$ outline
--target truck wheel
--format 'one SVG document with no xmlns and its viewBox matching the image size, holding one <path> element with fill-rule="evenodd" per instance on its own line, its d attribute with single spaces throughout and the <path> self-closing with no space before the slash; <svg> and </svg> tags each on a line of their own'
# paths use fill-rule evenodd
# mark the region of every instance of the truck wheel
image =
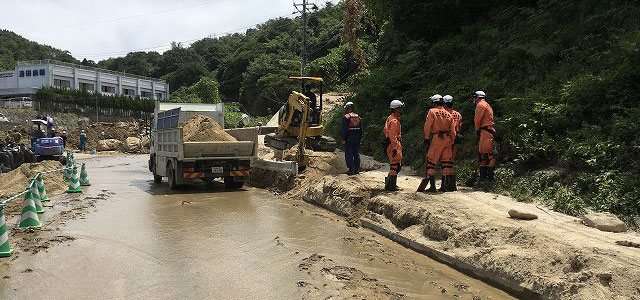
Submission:
<svg viewBox="0 0 640 300">
<path fill-rule="evenodd" d="M 177 188 L 175 173 L 173 167 L 171 163 L 169 163 L 167 167 L 167 173 L 169 188 L 173 190 L 176 190 Z"/>
<path fill-rule="evenodd" d="M 153 174 L 155 175 L 153 175 L 154 179 L 154 182 L 158 184 L 161 183 L 163 177 L 158 175 Z"/>
<path fill-rule="evenodd" d="M 225 176 L 224 179 L 224 183 L 225 189 L 239 189 L 243 187 L 244 186 L 244 182 L 239 182 L 234 180 L 234 177 L 230 176 Z"/>
</svg>

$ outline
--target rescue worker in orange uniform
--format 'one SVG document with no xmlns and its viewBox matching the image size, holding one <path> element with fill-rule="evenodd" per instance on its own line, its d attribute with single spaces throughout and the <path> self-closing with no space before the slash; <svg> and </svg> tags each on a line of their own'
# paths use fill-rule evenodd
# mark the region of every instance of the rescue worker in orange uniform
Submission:
<svg viewBox="0 0 640 300">
<path fill-rule="evenodd" d="M 393 100 L 390 104 L 391 113 L 387 118 L 384 129 L 384 134 L 386 138 L 386 152 L 390 166 L 390 170 L 387 177 L 385 179 L 385 190 L 393 191 L 397 191 L 401 189 L 397 186 L 397 177 L 402 167 L 402 142 L 400 116 L 403 111 L 404 103 L 399 100 Z"/>
<path fill-rule="evenodd" d="M 456 133 L 454 121 L 452 116 L 443 106 L 443 97 L 438 94 L 431 97 L 432 107 L 427 113 L 424 129 L 425 139 L 425 146 L 428 145 L 426 173 L 426 177 L 419 186 L 418 191 L 421 192 L 425 189 L 428 181 L 429 187 L 426 192 L 436 192 L 435 181 L 435 169 L 437 164 L 440 163 L 442 171 L 442 179 L 440 191 L 449 191 L 450 187 L 450 177 L 453 173 L 452 147 Z"/>
<path fill-rule="evenodd" d="M 348 168 L 347 175 L 357 175 L 360 171 L 360 157 L 359 152 L 363 130 L 361 118 L 354 110 L 354 102 L 347 102 L 345 105 L 345 113 L 341 130 L 341 136 L 343 139 L 342 143 L 345 145 L 345 161 Z"/>
<path fill-rule="evenodd" d="M 494 155 L 494 141 L 496 133 L 494 126 L 494 115 L 491 107 L 486 100 L 486 94 L 482 91 L 478 91 L 473 94 L 473 100 L 476 106 L 475 110 L 474 125 L 476 132 L 479 137 L 479 159 L 480 181 L 493 181 L 494 177 L 494 170 L 496 163 Z"/>
<path fill-rule="evenodd" d="M 462 124 L 462 115 L 457 111 L 453 109 L 453 97 L 450 95 L 444 95 L 443 100 L 445 109 L 452 115 L 454 122 L 454 126 L 456 134 L 454 138 L 454 143 L 452 147 L 452 161 L 454 164 L 454 173 L 449 177 L 451 180 L 449 183 L 449 187 L 451 191 L 457 191 L 456 179 L 455 168 L 455 164 L 457 153 L 461 147 L 463 141 L 463 137 L 460 133 Z"/>
</svg>

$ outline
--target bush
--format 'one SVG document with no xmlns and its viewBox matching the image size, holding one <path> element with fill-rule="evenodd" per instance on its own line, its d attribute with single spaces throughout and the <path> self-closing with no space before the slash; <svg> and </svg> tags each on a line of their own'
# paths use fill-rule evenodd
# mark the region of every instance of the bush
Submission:
<svg viewBox="0 0 640 300">
<path fill-rule="evenodd" d="M 123 109 L 135 111 L 153 112 L 155 105 L 155 100 L 149 99 L 143 99 L 138 97 L 134 98 L 123 96 L 108 96 L 97 93 L 79 90 L 72 90 L 63 88 L 51 87 L 43 87 L 36 92 L 35 99 L 39 101 L 45 108 L 50 103 L 55 103 L 74 104 L 95 107 L 97 102 L 98 107 L 107 108 Z"/>
</svg>

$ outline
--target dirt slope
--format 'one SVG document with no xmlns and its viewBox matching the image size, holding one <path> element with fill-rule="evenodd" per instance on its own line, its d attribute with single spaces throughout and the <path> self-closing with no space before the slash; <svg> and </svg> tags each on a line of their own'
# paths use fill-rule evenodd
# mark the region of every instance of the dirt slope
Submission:
<svg viewBox="0 0 640 300">
<path fill-rule="evenodd" d="M 313 155 L 310 169 L 298 178 L 274 178 L 272 173 L 265 178 L 254 178 L 264 183 L 273 182 L 280 191 L 285 191 L 283 196 L 295 200 L 300 199 L 329 209 L 345 216 L 352 225 L 369 224 L 411 245 L 463 269 L 471 269 L 485 277 L 530 295 L 524 298 L 538 296 L 543 299 L 640 299 L 640 249 L 617 245 L 616 241 L 622 240 L 640 243 L 640 235 L 634 232 L 622 233 L 608 233 L 584 226 L 579 219 L 554 212 L 535 204 L 519 203 L 508 197 L 465 189 L 452 193 L 430 195 L 414 192 L 421 178 L 401 175 L 398 183 L 405 190 L 391 194 L 383 190 L 384 170 L 374 170 L 350 177 L 340 174 L 347 170 L 339 162 L 343 159 L 341 154 L 325 154 Z M 511 207 L 536 214 L 539 218 L 533 221 L 512 220 L 507 213 Z"/>
</svg>

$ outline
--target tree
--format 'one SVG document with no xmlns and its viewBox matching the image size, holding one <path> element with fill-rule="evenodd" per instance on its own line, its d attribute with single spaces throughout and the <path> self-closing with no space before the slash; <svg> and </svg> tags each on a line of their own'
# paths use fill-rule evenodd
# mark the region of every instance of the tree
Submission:
<svg viewBox="0 0 640 300">
<path fill-rule="evenodd" d="M 188 88 L 189 93 L 194 95 L 201 99 L 203 103 L 208 103 L 213 104 L 221 102 L 221 98 L 219 92 L 219 86 L 218 82 L 208 77 L 203 77 L 196 83 Z"/>
</svg>

